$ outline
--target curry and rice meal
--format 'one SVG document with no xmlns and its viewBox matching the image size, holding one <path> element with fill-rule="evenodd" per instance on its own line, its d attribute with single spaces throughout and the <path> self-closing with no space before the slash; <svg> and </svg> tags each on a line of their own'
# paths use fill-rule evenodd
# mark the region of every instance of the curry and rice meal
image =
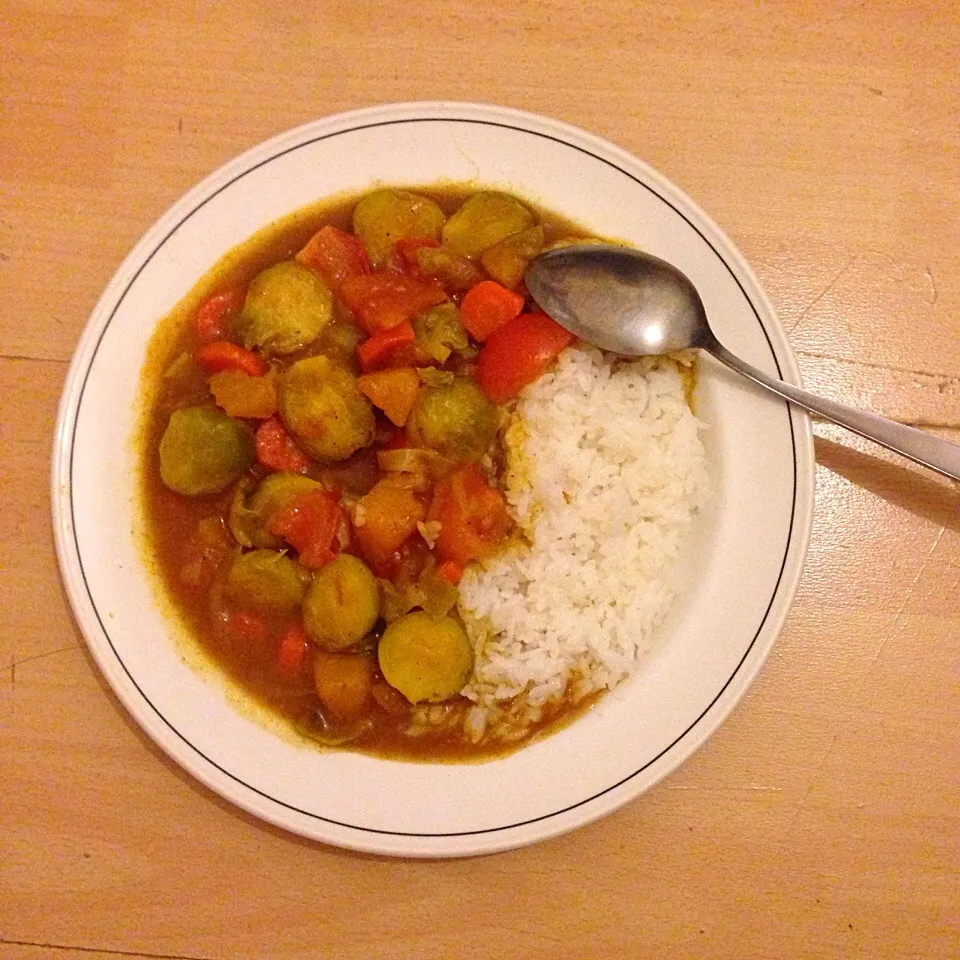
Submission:
<svg viewBox="0 0 960 960">
<path fill-rule="evenodd" d="M 143 374 L 142 501 L 149 557 L 165 594 L 198 644 L 248 694 L 313 742 L 400 759 L 471 759 L 505 752 L 568 720 L 632 673 L 673 600 L 668 575 L 708 486 L 699 424 L 688 403 L 694 370 L 687 356 L 624 361 L 578 342 L 537 308 L 522 284 L 526 265 L 545 248 L 584 237 L 574 225 L 505 193 L 447 188 L 417 191 L 383 189 L 303 211 L 260 232 L 221 261 L 156 331 Z"/>
</svg>

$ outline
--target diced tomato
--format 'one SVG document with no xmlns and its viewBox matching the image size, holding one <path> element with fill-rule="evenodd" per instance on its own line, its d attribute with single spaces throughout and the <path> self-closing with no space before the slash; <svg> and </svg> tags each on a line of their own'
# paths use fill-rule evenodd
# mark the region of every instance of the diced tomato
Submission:
<svg viewBox="0 0 960 960">
<path fill-rule="evenodd" d="M 257 429 L 255 435 L 256 456 L 259 463 L 271 469 L 286 472 L 306 473 L 311 465 L 311 460 L 299 448 L 278 419 L 274 417 L 263 422 Z"/>
<path fill-rule="evenodd" d="M 245 301 L 245 289 L 238 286 L 224 289 L 212 295 L 200 305 L 195 316 L 195 327 L 198 340 L 201 345 L 221 340 L 225 340 L 229 332 L 229 320 L 242 309 Z"/>
<path fill-rule="evenodd" d="M 446 560 L 437 567 L 437 575 L 442 579 L 454 585 L 458 584 L 463 574 L 463 568 L 461 564 L 451 560 Z"/>
<path fill-rule="evenodd" d="M 360 325 L 370 333 L 388 329 L 411 319 L 416 313 L 447 300 L 446 295 L 440 286 L 433 282 L 393 273 L 381 273 L 368 275 L 345 277 L 340 286 L 339 293 L 343 302 L 353 313 Z"/>
<path fill-rule="evenodd" d="M 371 273 L 371 267 L 365 249 L 358 238 L 330 225 L 326 225 L 319 230 L 296 255 L 295 259 L 327 281 L 334 290 L 338 290 L 343 280 L 348 277 L 367 275 Z"/>
<path fill-rule="evenodd" d="M 503 542 L 510 530 L 510 522 L 503 496 L 488 484 L 477 466 L 471 464 L 458 469 L 437 484 L 427 519 L 439 521 L 440 527 L 433 550 L 442 561 L 453 561 L 462 566 L 472 560 L 486 557 Z"/>
<path fill-rule="evenodd" d="M 267 626 L 263 618 L 249 611 L 234 611 L 229 614 L 226 625 L 229 632 L 236 637 L 244 640 L 253 641 L 261 640 L 267 635 Z"/>
<path fill-rule="evenodd" d="M 300 672 L 306 660 L 309 642 L 307 635 L 301 623 L 297 621 L 286 628 L 280 638 L 277 654 L 277 664 L 281 672 L 288 676 L 292 676 Z"/>
<path fill-rule="evenodd" d="M 494 280 L 486 280 L 475 285 L 467 292 L 462 300 L 460 318 L 465 329 L 476 340 L 482 343 L 499 327 L 518 316 L 523 309 L 525 301 L 523 296 L 506 288 Z"/>
<path fill-rule="evenodd" d="M 227 341 L 219 340 L 199 346 L 195 354 L 196 363 L 207 373 L 211 374 L 229 370 L 238 370 L 250 376 L 262 376 L 267 372 L 268 366 L 258 354 Z"/>
<path fill-rule="evenodd" d="M 491 334 L 479 354 L 476 373 L 479 385 L 494 403 L 502 403 L 514 397 L 526 386 L 536 380 L 562 351 L 576 338 L 544 313 L 529 313 L 519 315 L 498 328 Z"/>
<path fill-rule="evenodd" d="M 341 520 L 341 509 L 335 498 L 324 490 L 310 490 L 295 496 L 270 519 L 269 530 L 276 536 L 280 536 L 298 551 L 300 564 L 311 569 L 318 569 L 333 560 L 338 545 L 337 536 Z"/>
<path fill-rule="evenodd" d="M 403 347 L 413 343 L 416 338 L 412 325 L 409 321 L 405 321 L 392 327 L 376 331 L 358 347 L 357 352 L 361 367 L 364 371 L 371 371 L 383 365 L 389 357 Z"/>
<path fill-rule="evenodd" d="M 357 388 L 397 426 L 403 427 L 417 400 L 420 387 L 420 378 L 414 367 L 403 367 L 366 374 L 357 379 Z"/>
<path fill-rule="evenodd" d="M 395 559 L 394 555 L 405 541 L 417 530 L 417 523 L 424 520 L 427 511 L 425 506 L 412 490 L 394 486 L 380 480 L 371 491 L 358 502 L 354 521 L 356 545 L 363 557 L 377 570 L 383 570 Z"/>
</svg>

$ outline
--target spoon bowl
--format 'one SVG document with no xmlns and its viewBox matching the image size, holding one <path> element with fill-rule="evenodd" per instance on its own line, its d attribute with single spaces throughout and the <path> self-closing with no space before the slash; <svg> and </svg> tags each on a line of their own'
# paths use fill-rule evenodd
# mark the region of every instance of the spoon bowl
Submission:
<svg viewBox="0 0 960 960">
<path fill-rule="evenodd" d="M 581 339 L 602 349 L 626 356 L 665 354 L 704 344 L 702 339 L 710 333 L 705 311 L 698 292 L 686 275 L 664 260 L 624 247 L 593 244 L 576 244 L 547 252 L 534 260 L 527 271 L 526 283 L 537 302 L 552 318 Z"/>
<path fill-rule="evenodd" d="M 558 323 L 587 343 L 624 356 L 643 356 L 669 353 L 690 348 L 701 348 L 732 369 L 787 400 L 955 480 L 960 480 L 960 446 L 917 429 L 816 395 L 763 373 L 727 350 L 714 334 L 697 290 L 685 274 L 659 258 L 628 247 L 603 244 L 577 244 L 549 251 L 532 260 L 525 277 L 527 286 L 540 307 Z"/>
</svg>

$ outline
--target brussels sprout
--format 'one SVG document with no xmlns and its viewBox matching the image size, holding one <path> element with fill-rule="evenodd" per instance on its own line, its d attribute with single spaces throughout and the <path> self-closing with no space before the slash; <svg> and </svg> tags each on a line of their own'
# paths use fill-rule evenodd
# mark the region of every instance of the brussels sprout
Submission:
<svg viewBox="0 0 960 960">
<path fill-rule="evenodd" d="M 387 682 L 413 703 L 442 701 L 457 695 L 467 681 L 473 668 L 473 649 L 460 623 L 449 617 L 434 618 L 421 610 L 404 616 L 389 625 L 382 636 L 378 649 L 378 658 L 381 671 Z"/>
<path fill-rule="evenodd" d="M 324 650 L 335 651 L 344 649 L 362 640 L 373 627 L 379 615 L 380 607 L 379 589 L 375 578 L 367 566 L 359 559 L 349 554 L 340 554 L 316 573 L 303 604 L 304 627 L 311 639 Z"/>
<path fill-rule="evenodd" d="M 448 302 L 431 308 L 415 317 L 413 321 L 413 329 L 419 342 L 431 357 L 441 363 L 446 361 L 453 350 L 465 350 L 469 343 L 468 336 L 461 322 L 459 311 L 455 304 Z"/>
<path fill-rule="evenodd" d="M 391 252 L 397 241 L 404 238 L 423 237 L 438 239 L 445 220 L 444 212 L 434 200 L 407 191 L 392 189 L 382 189 L 370 193 L 359 202 L 353 213 L 353 226 L 355 234 L 360 238 L 374 267 L 380 266 Z"/>
<path fill-rule="evenodd" d="M 487 450 L 497 431 L 499 416 L 496 408 L 473 380 L 465 377 L 455 377 L 449 385 L 425 385 L 421 388 L 416 405 L 407 423 L 407 432 L 413 446 L 432 448 L 452 461 L 469 462 L 479 459 Z"/>
<path fill-rule="evenodd" d="M 509 289 L 517 287 L 523 278 L 530 261 L 541 252 L 544 241 L 544 230 L 539 224 L 509 236 L 482 253 L 481 262 L 484 268 L 491 277 Z"/>
<path fill-rule="evenodd" d="M 475 258 L 508 236 L 534 226 L 535 218 L 532 212 L 512 196 L 498 192 L 483 191 L 471 195 L 453 216 L 444 224 L 442 235 L 444 244 L 459 254 Z"/>
<path fill-rule="evenodd" d="M 281 472 L 269 474 L 263 478 L 251 495 L 249 483 L 241 482 L 234 494 L 228 517 L 228 525 L 236 541 L 243 546 L 273 549 L 279 548 L 282 542 L 280 538 L 270 533 L 269 526 L 274 516 L 297 495 L 304 492 L 324 489 L 323 485 L 316 481 L 298 474 Z"/>
<path fill-rule="evenodd" d="M 332 316 L 332 293 L 324 281 L 308 269 L 293 261 L 283 261 L 259 273 L 250 284 L 243 309 L 235 323 L 236 332 L 248 349 L 258 347 L 268 353 L 290 354 L 315 341 Z"/>
<path fill-rule="evenodd" d="M 225 489 L 251 466 L 254 450 L 253 439 L 249 428 L 216 408 L 199 406 L 180 409 L 173 412 L 159 445 L 160 476 L 165 485 L 175 492 L 189 496 L 196 496 L 220 492 Z"/>
<path fill-rule="evenodd" d="M 330 461 L 343 460 L 372 441 L 375 428 L 375 417 L 369 400 L 360 393 L 353 375 L 322 355 L 301 360 L 292 365 L 280 382 L 278 396 L 281 418 L 306 451 L 319 460 Z"/>
<path fill-rule="evenodd" d="M 258 549 L 237 555 L 228 573 L 225 588 L 226 596 L 238 605 L 268 611 L 287 613 L 294 611 L 301 603 L 310 580 L 310 573 L 286 555 L 272 550 Z"/>
</svg>

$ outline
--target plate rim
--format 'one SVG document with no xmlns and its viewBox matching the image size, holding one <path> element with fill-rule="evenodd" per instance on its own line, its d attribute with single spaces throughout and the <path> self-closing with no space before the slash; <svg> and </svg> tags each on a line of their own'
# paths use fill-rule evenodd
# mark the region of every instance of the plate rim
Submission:
<svg viewBox="0 0 960 960">
<path fill-rule="evenodd" d="M 425 834 L 383 830 L 343 823 L 292 807 L 248 784 L 207 757 L 170 723 L 141 690 L 113 646 L 87 585 L 73 523 L 73 466 L 77 417 L 96 354 L 111 318 L 148 260 L 143 255 L 157 239 L 156 250 L 196 210 L 239 178 L 291 150 L 343 132 L 404 122 L 445 121 L 488 124 L 545 137 L 582 151 L 620 171 L 664 201 L 700 235 L 731 274 L 755 314 L 781 377 L 799 385 L 799 370 L 787 334 L 747 261 L 725 233 L 686 193 L 645 162 L 603 138 L 561 121 L 508 107 L 457 101 L 417 101 L 374 106 L 326 116 L 280 133 L 252 147 L 217 168 L 173 203 L 145 232 L 123 260 L 90 313 L 68 370 L 57 414 L 51 474 L 51 507 L 59 566 L 74 617 L 97 664 L 127 711 L 167 756 L 221 796 L 254 815 L 294 833 L 359 851 L 408 856 L 470 855 L 519 847 L 565 833 L 607 815 L 653 786 L 691 757 L 722 725 L 746 694 L 783 628 L 801 580 L 813 520 L 814 464 L 812 432 L 807 414 L 787 408 L 792 437 L 794 470 L 790 528 L 779 576 L 757 630 L 726 683 L 692 723 L 669 745 L 629 776 L 580 802 L 523 822 L 470 831 Z M 699 726 L 697 742 L 680 748 L 641 788 L 623 790 L 624 784 L 657 763 Z M 87 633 L 90 626 L 77 589 L 75 562 L 90 606 L 115 660 Z M 185 746 L 192 763 L 167 743 L 168 737 L 145 723 L 140 711 L 144 703 Z M 334 829 L 308 830 L 269 807 L 274 805 Z M 267 803 L 227 792 L 208 766 Z M 642 172 L 662 193 L 627 169 L 583 147 L 584 142 Z M 770 638 L 745 673 L 740 673 L 765 630 Z M 732 685 L 737 687 L 728 706 L 716 707 Z M 568 816 L 571 811 L 590 806 L 587 815 Z M 679 202 L 700 221 L 696 223 L 675 204 Z M 775 346 L 764 319 L 774 324 Z M 529 828 L 553 820 L 551 828 Z M 369 838 L 392 838 L 387 843 Z M 704 728 L 699 725 L 713 712 Z"/>
</svg>

